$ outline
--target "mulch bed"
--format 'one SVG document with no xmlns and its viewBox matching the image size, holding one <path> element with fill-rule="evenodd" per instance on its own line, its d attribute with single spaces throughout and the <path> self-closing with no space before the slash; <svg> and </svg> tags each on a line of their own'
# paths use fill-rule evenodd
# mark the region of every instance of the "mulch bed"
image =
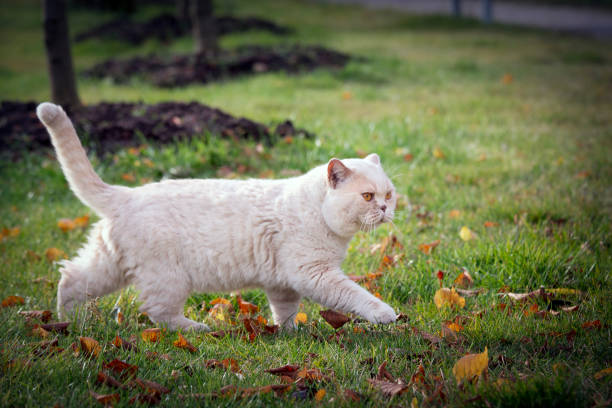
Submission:
<svg viewBox="0 0 612 408">
<path fill-rule="evenodd" d="M 223 51 L 219 56 L 214 58 L 206 54 L 194 55 L 181 55 L 168 58 L 152 55 L 123 60 L 111 59 L 96 65 L 85 72 L 86 76 L 97 78 L 111 78 L 115 81 L 120 83 L 136 76 L 141 77 L 160 87 L 170 87 L 183 86 L 194 83 L 204 83 L 257 73 L 279 71 L 294 73 L 312 70 L 319 67 L 334 68 L 341 68 L 351 59 L 348 55 L 319 46 L 310 46 L 294 45 L 290 46 L 263 47 L 259 46 L 244 46 L 231 51 Z"/>
<path fill-rule="evenodd" d="M 165 102 L 149 105 L 141 103 L 101 103 L 67 111 L 87 149 L 93 149 L 99 154 L 115 151 L 120 148 L 142 144 L 144 138 L 148 143 L 157 144 L 171 143 L 177 140 L 188 139 L 208 132 L 235 140 L 244 139 L 260 140 L 269 143 L 275 135 L 280 137 L 300 135 L 309 137 L 313 135 L 302 129 L 296 129 L 289 120 L 279 124 L 273 132 L 266 125 L 243 118 L 235 117 L 217 109 L 194 102 Z M 0 154 L 15 159 L 25 150 L 32 151 L 45 149 L 51 146 L 49 137 L 45 129 L 36 116 L 37 102 L 25 102 L 3 101 L 0 105 Z"/>
<path fill-rule="evenodd" d="M 150 38 L 155 38 L 161 41 L 167 41 L 188 34 L 191 28 L 172 14 L 165 13 L 143 22 L 136 22 L 126 17 L 118 18 L 86 31 L 80 33 L 75 36 L 75 41 L 79 42 L 92 38 L 113 38 L 136 45 L 141 43 Z M 241 18 L 230 16 L 220 16 L 215 18 L 215 24 L 218 35 L 256 30 L 267 31 L 280 36 L 292 32 L 289 28 L 278 25 L 270 21 L 254 17 L 247 17 Z"/>
</svg>

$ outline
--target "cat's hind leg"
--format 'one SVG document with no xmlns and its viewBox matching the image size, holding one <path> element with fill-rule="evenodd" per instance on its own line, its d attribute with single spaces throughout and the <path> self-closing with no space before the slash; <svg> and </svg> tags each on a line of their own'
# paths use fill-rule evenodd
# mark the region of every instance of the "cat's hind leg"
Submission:
<svg viewBox="0 0 612 408">
<path fill-rule="evenodd" d="M 90 299 L 102 296 L 124 287 L 126 283 L 117 266 L 117 254 L 104 238 L 104 226 L 102 222 L 97 224 L 92 231 L 88 241 L 75 258 L 60 263 L 61 278 L 58 284 L 57 303 L 58 315 L 62 317 L 73 312 L 76 306 Z"/>
<path fill-rule="evenodd" d="M 301 295 L 297 292 L 291 289 L 286 288 L 280 289 L 277 288 L 273 289 L 267 289 L 265 290 L 273 316 L 275 324 L 276 324 L 285 329 L 291 329 L 295 328 L 295 318 L 298 311 Z"/>
</svg>

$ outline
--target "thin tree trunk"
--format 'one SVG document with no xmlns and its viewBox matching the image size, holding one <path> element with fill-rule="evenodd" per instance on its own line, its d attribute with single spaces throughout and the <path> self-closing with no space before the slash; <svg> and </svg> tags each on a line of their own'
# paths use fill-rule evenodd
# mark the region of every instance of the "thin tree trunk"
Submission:
<svg viewBox="0 0 612 408">
<path fill-rule="evenodd" d="M 80 106 L 80 101 L 78 96 L 70 48 L 68 26 L 66 8 L 66 4 L 64 0 L 44 0 L 44 17 L 43 21 L 44 29 L 44 36 L 51 86 L 51 97 L 53 102 L 63 106 Z"/>
<path fill-rule="evenodd" d="M 214 25 L 212 0 L 191 0 L 191 15 L 193 36 L 194 40 L 195 52 L 198 54 L 205 54 L 216 55 L 218 51 L 218 46 L 216 32 Z"/>
</svg>

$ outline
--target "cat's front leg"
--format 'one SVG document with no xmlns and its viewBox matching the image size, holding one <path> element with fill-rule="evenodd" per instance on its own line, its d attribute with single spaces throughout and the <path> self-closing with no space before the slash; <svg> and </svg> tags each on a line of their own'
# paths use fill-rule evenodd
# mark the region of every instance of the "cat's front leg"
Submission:
<svg viewBox="0 0 612 408">
<path fill-rule="evenodd" d="M 340 269 L 334 269 L 322 271 L 314 271 L 308 274 L 307 277 L 299 282 L 299 290 L 304 295 L 328 308 L 358 314 L 373 323 L 389 323 L 397 320 L 397 315 L 391 307 L 348 278 Z"/>
<path fill-rule="evenodd" d="M 284 329 L 291 329 L 295 328 L 295 317 L 297 313 L 301 296 L 299 293 L 289 288 L 269 288 L 265 290 L 274 319 L 274 323 Z"/>
</svg>

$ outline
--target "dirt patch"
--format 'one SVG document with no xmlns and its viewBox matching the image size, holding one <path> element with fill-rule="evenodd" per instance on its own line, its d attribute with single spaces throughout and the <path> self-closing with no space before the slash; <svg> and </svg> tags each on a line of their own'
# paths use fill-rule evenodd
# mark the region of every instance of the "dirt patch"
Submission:
<svg viewBox="0 0 612 408">
<path fill-rule="evenodd" d="M 148 105 L 141 103 L 101 103 L 67 111 L 85 145 L 99 154 L 111 152 L 123 147 L 139 145 L 144 142 L 155 144 L 163 144 L 199 136 L 207 132 L 236 140 L 241 139 L 252 139 L 269 143 L 276 136 L 282 137 L 300 135 L 313 136 L 303 129 L 296 129 L 289 120 L 279 124 L 273 132 L 265 125 L 245 118 L 235 117 L 218 109 L 194 102 L 164 102 L 156 104 Z M 50 140 L 45 128 L 35 115 L 37 102 L 22 102 L 2 101 L 0 105 L 0 153 L 17 159 L 21 152 L 44 149 L 50 147 Z"/>
<path fill-rule="evenodd" d="M 93 67 L 85 72 L 86 76 L 97 78 L 110 78 L 119 83 L 124 82 L 133 77 L 138 76 L 158 86 L 165 87 L 183 86 L 194 83 L 206 83 L 230 78 L 258 73 L 280 71 L 295 73 L 312 70 L 319 67 L 334 68 L 342 68 L 351 58 L 345 54 L 318 46 L 294 46 L 279 46 L 274 48 L 258 46 L 244 46 L 232 51 L 223 51 L 216 59 L 204 54 L 196 55 L 181 55 L 170 58 L 165 58 L 153 55 L 122 60 L 110 59 Z"/>
<path fill-rule="evenodd" d="M 115 19 L 86 31 L 80 33 L 75 36 L 75 41 L 79 42 L 92 38 L 111 38 L 137 45 L 142 43 L 150 38 L 155 38 L 161 41 L 167 41 L 190 33 L 191 27 L 169 13 L 165 13 L 143 22 L 136 22 L 126 17 Z M 264 19 L 253 17 L 246 17 L 242 18 L 230 16 L 220 16 L 215 18 L 215 24 L 218 35 L 258 30 L 265 31 L 282 36 L 292 32 L 289 28 L 278 25 L 273 22 Z"/>
</svg>

